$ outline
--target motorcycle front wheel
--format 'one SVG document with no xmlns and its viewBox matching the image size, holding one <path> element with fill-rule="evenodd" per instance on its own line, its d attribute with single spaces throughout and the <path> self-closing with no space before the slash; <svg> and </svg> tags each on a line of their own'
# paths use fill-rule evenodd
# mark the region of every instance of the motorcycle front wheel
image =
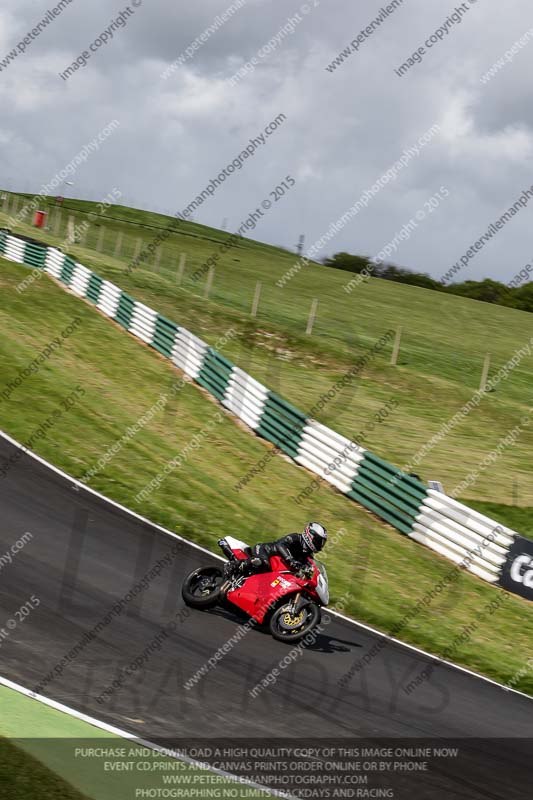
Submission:
<svg viewBox="0 0 533 800">
<path fill-rule="evenodd" d="M 319 624 L 321 617 L 320 607 L 313 603 L 306 604 L 296 615 L 292 615 L 290 609 L 290 603 L 286 603 L 276 609 L 270 617 L 269 624 L 269 630 L 274 639 L 284 642 L 294 643 L 300 641 L 315 627 Z"/>
<path fill-rule="evenodd" d="M 182 598 L 187 606 L 198 609 L 206 609 L 216 606 L 220 598 L 220 588 L 223 583 L 223 574 L 221 569 L 217 567 L 203 567 L 195 570 L 187 576 L 182 586 Z"/>
</svg>

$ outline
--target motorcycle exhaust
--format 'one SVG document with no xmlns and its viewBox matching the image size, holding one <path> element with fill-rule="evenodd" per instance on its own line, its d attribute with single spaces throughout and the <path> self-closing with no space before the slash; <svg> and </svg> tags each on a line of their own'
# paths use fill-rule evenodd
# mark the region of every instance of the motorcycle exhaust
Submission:
<svg viewBox="0 0 533 800">
<path fill-rule="evenodd" d="M 230 560 L 235 560 L 235 557 L 230 547 L 224 538 L 218 540 L 218 544 L 225 556 Z"/>
</svg>

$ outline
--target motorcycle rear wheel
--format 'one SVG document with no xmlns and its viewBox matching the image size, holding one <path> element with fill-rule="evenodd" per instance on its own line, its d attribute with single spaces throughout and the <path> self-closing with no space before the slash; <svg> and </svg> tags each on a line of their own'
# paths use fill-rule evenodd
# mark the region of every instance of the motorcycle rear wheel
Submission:
<svg viewBox="0 0 533 800">
<path fill-rule="evenodd" d="M 222 570 L 218 567 L 202 567 L 195 570 L 187 576 L 182 586 L 182 598 L 187 606 L 198 609 L 206 609 L 214 607 L 218 604 L 220 597 L 220 589 L 224 581 Z"/>
<path fill-rule="evenodd" d="M 319 607 L 314 603 L 310 603 L 303 607 L 296 617 L 292 617 L 290 613 L 290 604 L 286 603 L 277 608 L 271 615 L 269 621 L 269 632 L 276 640 L 292 644 L 301 640 L 315 627 L 320 623 L 321 617 L 321 612 Z"/>
</svg>

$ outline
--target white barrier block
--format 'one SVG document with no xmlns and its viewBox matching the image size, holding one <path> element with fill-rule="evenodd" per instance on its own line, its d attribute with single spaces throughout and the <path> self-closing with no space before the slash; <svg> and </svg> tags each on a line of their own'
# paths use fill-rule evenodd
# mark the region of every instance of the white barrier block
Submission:
<svg viewBox="0 0 533 800">
<path fill-rule="evenodd" d="M 97 308 L 107 315 L 113 318 L 115 317 L 119 305 L 120 297 L 122 293 L 121 289 L 112 283 L 106 280 L 104 280 L 101 285 L 97 306 Z"/>
<path fill-rule="evenodd" d="M 91 274 L 91 271 L 84 266 L 78 263 L 76 263 L 69 288 L 72 292 L 81 297 L 85 297 Z"/>
<path fill-rule="evenodd" d="M 13 236 L 9 235 L 6 238 L 4 254 L 5 258 L 17 263 L 24 263 L 25 242 Z"/>
<path fill-rule="evenodd" d="M 129 327 L 129 331 L 148 344 L 152 343 L 156 323 L 157 313 L 148 307 L 141 303 L 135 302 Z"/>
<path fill-rule="evenodd" d="M 65 256 L 62 252 L 54 248 L 48 248 L 45 260 L 45 265 L 44 267 L 45 271 L 54 277 L 59 278 L 62 268 L 64 262 Z"/>
<path fill-rule="evenodd" d="M 202 368 L 208 345 L 185 329 L 180 326 L 176 335 L 174 347 L 172 353 L 172 359 L 173 363 L 184 371 L 192 378 L 196 378 L 199 374 Z"/>
<path fill-rule="evenodd" d="M 254 423 L 251 427 L 257 428 L 263 413 L 268 395 L 268 390 L 241 370 L 234 367 L 231 374 L 224 394 L 223 405 L 248 424 L 250 419 L 254 419 Z"/>
</svg>

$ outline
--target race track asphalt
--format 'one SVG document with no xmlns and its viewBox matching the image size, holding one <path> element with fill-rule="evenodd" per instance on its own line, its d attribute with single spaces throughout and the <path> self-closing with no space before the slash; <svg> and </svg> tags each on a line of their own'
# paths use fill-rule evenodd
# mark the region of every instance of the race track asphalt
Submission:
<svg viewBox="0 0 533 800">
<path fill-rule="evenodd" d="M 382 640 L 379 635 L 333 615 L 315 642 L 283 669 L 279 665 L 291 649 L 259 630 L 250 630 L 188 691 L 183 685 L 234 635 L 242 621 L 227 611 L 186 611 L 180 596 L 181 579 L 196 566 L 215 561 L 212 555 L 174 538 L 79 486 L 26 454 L 0 477 L 0 558 L 27 531 L 33 536 L 9 563 L 0 559 L 0 674 L 50 698 L 151 741 L 215 740 L 228 741 L 342 740 L 352 744 L 366 740 L 394 740 L 397 744 L 418 746 L 435 738 L 463 746 L 464 760 L 440 760 L 430 772 L 397 779 L 412 782 L 412 793 L 395 796 L 517 800 L 533 796 L 532 759 L 533 701 L 440 663 L 396 643 L 385 642 L 363 670 L 352 666 Z M 275 684 L 253 699 L 248 692 L 277 665 L 280 674 Z M 113 691 L 112 684 L 136 658 L 143 658 L 143 666 Z M 0 467 L 16 455 L 17 447 L 0 437 Z M 410 694 L 404 687 L 432 662 L 435 670 Z M 121 614 L 111 609 L 145 578 L 145 588 L 123 604 Z M 107 617 L 91 641 L 86 634 Z M 150 580 L 150 572 L 158 562 L 162 571 Z M 16 619 L 17 625 L 8 629 L 6 621 Z M 351 678 L 343 684 L 342 677 L 351 671 Z"/>
</svg>

